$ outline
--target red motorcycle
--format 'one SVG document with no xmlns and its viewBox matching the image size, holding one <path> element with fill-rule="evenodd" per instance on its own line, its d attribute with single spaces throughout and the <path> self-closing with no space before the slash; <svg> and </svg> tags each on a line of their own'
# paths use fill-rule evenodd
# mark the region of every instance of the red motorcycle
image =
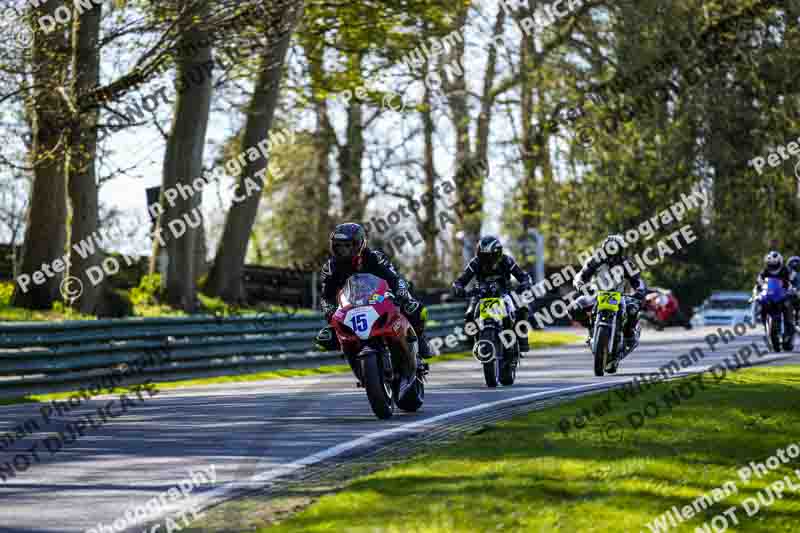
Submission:
<svg viewBox="0 0 800 533">
<path fill-rule="evenodd" d="M 664 289 L 654 288 L 646 295 L 642 311 L 641 317 L 650 323 L 659 331 L 669 326 L 678 325 L 682 326 L 686 329 L 692 329 L 690 321 L 681 310 L 680 305 L 677 299 L 671 291 Z"/>
<path fill-rule="evenodd" d="M 343 352 L 358 380 L 358 386 L 365 389 L 372 410 L 379 419 L 387 419 L 393 416 L 395 405 L 405 411 L 417 411 L 424 403 L 424 383 L 427 372 L 425 366 L 418 357 L 418 340 L 413 328 L 394 302 L 394 296 L 385 280 L 371 274 L 355 274 L 349 278 L 338 294 L 339 307 L 331 319 L 331 323 Z"/>
</svg>

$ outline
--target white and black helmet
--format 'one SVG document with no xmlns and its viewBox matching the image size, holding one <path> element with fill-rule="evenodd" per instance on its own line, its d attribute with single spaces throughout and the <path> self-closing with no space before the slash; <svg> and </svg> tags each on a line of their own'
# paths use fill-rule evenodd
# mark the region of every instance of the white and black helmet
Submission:
<svg viewBox="0 0 800 533">
<path fill-rule="evenodd" d="M 765 265 L 768 271 L 772 272 L 776 272 L 782 268 L 783 264 L 783 259 L 782 255 L 778 252 L 773 250 L 766 255 L 764 259 Z"/>
<path fill-rule="evenodd" d="M 477 248 L 477 253 L 481 266 L 485 268 L 495 268 L 500 261 L 503 255 L 503 246 L 497 237 L 491 236 L 484 236 L 479 240 Z"/>
<path fill-rule="evenodd" d="M 791 256 L 787 261 L 787 267 L 793 270 L 793 271 L 797 271 L 800 270 L 800 256 Z"/>
<path fill-rule="evenodd" d="M 622 251 L 625 246 L 625 241 L 623 236 L 619 234 L 611 234 L 603 241 L 602 246 L 607 255 L 611 257 L 620 255 Z"/>
</svg>

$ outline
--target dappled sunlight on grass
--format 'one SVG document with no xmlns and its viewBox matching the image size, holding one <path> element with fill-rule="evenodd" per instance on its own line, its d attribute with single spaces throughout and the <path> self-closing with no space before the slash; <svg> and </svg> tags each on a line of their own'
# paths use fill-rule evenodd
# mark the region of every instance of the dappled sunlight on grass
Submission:
<svg viewBox="0 0 800 533">
<path fill-rule="evenodd" d="M 761 461 L 792 442 L 800 442 L 800 367 L 780 367 L 741 370 L 715 385 L 710 379 L 705 389 L 633 430 L 625 416 L 668 392 L 670 384 L 656 386 L 625 402 L 614 395 L 610 413 L 564 435 L 557 427 L 562 416 L 573 417 L 580 408 L 588 408 L 611 392 L 595 395 L 489 427 L 452 445 L 418 457 L 412 462 L 356 480 L 339 494 L 326 496 L 302 512 L 279 525 L 259 530 L 263 532 L 384 531 L 437 533 L 499 531 L 631 532 L 650 531 L 646 524 L 674 506 L 684 506 L 727 481 L 735 481 L 738 491 L 669 531 L 694 533 L 695 528 L 787 475 L 800 466 L 798 459 L 747 485 L 738 478 L 736 469 L 752 460 Z M 750 518 L 739 504 L 740 525 L 727 531 L 795 532 L 800 521 L 800 493 L 788 494 Z M 618 433 L 606 433 L 608 423 L 617 423 L 623 430 Z"/>
</svg>

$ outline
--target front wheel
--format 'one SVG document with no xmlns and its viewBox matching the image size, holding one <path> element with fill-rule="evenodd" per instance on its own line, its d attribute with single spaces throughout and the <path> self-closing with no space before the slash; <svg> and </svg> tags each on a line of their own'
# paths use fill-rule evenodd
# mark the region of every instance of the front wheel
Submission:
<svg viewBox="0 0 800 533">
<path fill-rule="evenodd" d="M 500 348 L 498 340 L 494 330 L 490 329 L 486 329 L 481 332 L 478 343 L 479 348 L 485 352 L 485 347 L 491 346 L 492 354 L 491 360 L 482 363 L 485 381 L 488 388 L 493 388 L 498 387 L 499 361 L 496 354 L 500 353 Z"/>
<path fill-rule="evenodd" d="M 605 369 L 608 356 L 608 348 L 610 336 L 610 330 L 608 326 L 604 325 L 597 326 L 597 338 L 594 355 L 594 372 L 596 376 L 603 376 Z"/>
<path fill-rule="evenodd" d="M 384 379 L 383 373 L 378 362 L 378 353 L 374 352 L 360 359 L 361 375 L 370 405 L 375 415 L 380 419 L 388 419 L 392 417 L 394 409 L 391 386 Z"/>
<path fill-rule="evenodd" d="M 782 351 L 781 350 L 780 325 L 780 321 L 776 319 L 770 315 L 768 315 L 767 320 L 770 341 L 771 341 L 773 351 L 778 352 Z"/>
<path fill-rule="evenodd" d="M 498 360 L 494 360 L 488 363 L 483 363 L 483 368 L 484 376 L 486 384 L 489 388 L 493 388 L 497 387 L 498 381 L 498 370 L 497 368 L 498 364 Z"/>
</svg>

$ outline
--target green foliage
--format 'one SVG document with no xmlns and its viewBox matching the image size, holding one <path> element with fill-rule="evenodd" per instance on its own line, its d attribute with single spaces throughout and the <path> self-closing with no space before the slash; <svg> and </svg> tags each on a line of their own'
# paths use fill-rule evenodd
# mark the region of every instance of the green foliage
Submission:
<svg viewBox="0 0 800 533">
<path fill-rule="evenodd" d="M 281 176 L 276 176 L 265 184 L 263 202 L 265 207 L 253 228 L 249 261 L 276 266 L 292 266 L 296 264 L 308 264 L 317 270 L 321 265 L 321 256 L 327 248 L 327 241 L 330 230 L 328 184 L 315 174 L 319 155 L 312 135 L 301 131 L 297 136 L 297 142 L 290 146 L 279 145 L 272 156 L 275 166 L 281 169 Z"/>
<path fill-rule="evenodd" d="M 138 286 L 131 289 L 130 294 L 131 301 L 134 305 L 141 306 L 158 305 L 162 291 L 161 284 L 161 275 L 158 273 L 146 275 L 142 277 Z"/>
<path fill-rule="evenodd" d="M 559 54 L 536 74 L 545 79 L 562 81 L 557 92 L 545 89 L 568 108 L 580 111 L 572 123 L 562 119 L 558 136 L 566 145 L 566 178 L 545 186 L 539 166 L 535 184 L 526 179 L 507 206 L 503 225 L 513 235 L 521 235 L 520 220 L 529 215 L 538 221 L 536 227 L 546 235 L 546 261 L 560 264 L 575 263 L 578 253 L 610 232 L 623 232 L 638 225 L 698 187 L 708 191 L 712 204 L 702 212 L 691 213 L 688 220 L 699 240 L 644 274 L 648 282 L 671 288 L 686 305 L 702 301 L 713 289 L 748 290 L 767 250 L 774 246 L 786 255 L 795 255 L 800 237 L 798 183 L 794 177 L 793 160 L 775 168 L 766 166 L 761 176 L 747 162 L 797 138 L 800 127 L 800 96 L 792 79 L 792 69 L 799 61 L 788 51 L 800 38 L 796 26 L 785 26 L 772 10 L 742 18 L 745 23 L 735 31 L 713 28 L 746 8 L 742 1 L 722 4 L 678 2 L 666 3 L 647 0 L 643 2 L 609 4 L 608 18 L 595 18 L 595 24 L 606 33 L 584 32 L 583 37 L 592 45 L 572 51 L 584 60 L 579 69 Z M 538 191 L 540 202 L 531 208 L 524 202 L 526 188 Z M 551 99 L 546 96 L 538 106 L 546 111 Z M 673 224 L 670 232 L 686 224 L 686 220 Z M 597 88 L 607 85 L 615 89 L 604 92 Z M 670 231 L 657 234 L 664 239 Z"/>
<path fill-rule="evenodd" d="M 31 310 L 13 306 L 10 303 L 14 288 L 14 282 L 0 282 L 0 321 L 43 321 L 66 320 L 91 320 L 96 318 L 94 316 L 82 314 L 66 305 L 60 301 L 55 301 L 50 310 Z"/>
<path fill-rule="evenodd" d="M 14 290 L 14 282 L 0 282 L 0 306 L 6 306 L 10 305 L 10 301 Z"/>
</svg>

